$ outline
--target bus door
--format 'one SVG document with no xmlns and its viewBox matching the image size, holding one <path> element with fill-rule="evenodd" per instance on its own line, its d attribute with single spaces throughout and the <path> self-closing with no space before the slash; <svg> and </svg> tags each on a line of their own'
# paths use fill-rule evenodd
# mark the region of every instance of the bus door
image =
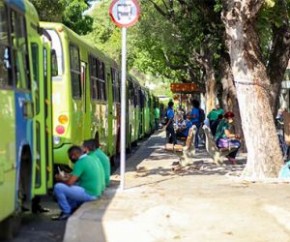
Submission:
<svg viewBox="0 0 290 242">
<path fill-rule="evenodd" d="M 108 152 L 111 157 L 114 152 L 113 151 L 115 148 L 115 142 L 113 139 L 113 135 L 115 134 L 115 130 L 113 130 L 113 127 L 115 127 L 113 123 L 114 111 L 113 90 L 113 77 L 112 73 L 113 71 L 111 67 L 111 73 L 108 73 L 107 71 L 107 78 L 106 76 L 107 84 L 107 103 L 108 101 L 107 110 L 107 118 L 108 122 L 107 129 L 108 132 L 107 141 Z"/>
<path fill-rule="evenodd" d="M 69 114 L 70 118 L 70 125 L 68 128 L 68 132 L 70 132 L 70 142 L 80 145 L 83 141 L 84 137 L 84 130 L 88 127 L 84 127 L 85 106 L 83 102 L 84 95 L 83 90 L 82 81 L 81 83 L 82 77 L 82 69 L 85 67 L 81 65 L 80 54 L 80 47 L 70 42 L 69 49 L 70 72 L 71 90 L 71 94 L 72 98 L 70 97 L 66 97 L 69 98 L 67 101 L 70 107 L 68 107 Z M 67 90 L 63 90 L 64 92 Z"/>
<path fill-rule="evenodd" d="M 43 68 L 44 66 L 43 76 L 44 82 L 45 108 L 44 112 L 45 116 L 45 140 L 46 150 L 45 148 L 46 156 L 45 154 L 46 160 L 46 170 L 47 176 L 46 174 L 47 187 L 52 189 L 53 185 L 53 156 L 52 152 L 53 148 L 52 137 L 53 137 L 52 128 L 52 71 L 51 67 L 55 65 L 51 65 L 52 61 L 52 59 L 56 60 L 56 56 L 55 52 L 51 51 L 51 47 L 50 44 L 46 43 L 44 44 L 43 53 Z"/>
<path fill-rule="evenodd" d="M 48 155 L 46 151 L 47 147 L 47 141 L 46 124 L 46 92 L 46 71 L 46 57 L 43 56 L 44 52 L 42 43 L 40 42 L 40 38 L 35 38 L 31 44 L 33 70 L 32 85 L 32 90 L 34 102 L 34 110 L 35 114 L 34 119 L 34 160 L 36 161 L 35 168 L 35 174 L 34 195 L 41 195 L 46 194 L 47 188 L 47 155 Z"/>
</svg>

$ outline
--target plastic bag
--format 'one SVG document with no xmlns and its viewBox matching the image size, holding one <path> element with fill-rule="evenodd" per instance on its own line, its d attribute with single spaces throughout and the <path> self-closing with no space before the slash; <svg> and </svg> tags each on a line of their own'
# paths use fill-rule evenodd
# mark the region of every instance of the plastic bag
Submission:
<svg viewBox="0 0 290 242">
<path fill-rule="evenodd" d="M 290 161 L 289 161 L 285 163 L 282 167 L 279 173 L 279 178 L 290 178 Z"/>
</svg>

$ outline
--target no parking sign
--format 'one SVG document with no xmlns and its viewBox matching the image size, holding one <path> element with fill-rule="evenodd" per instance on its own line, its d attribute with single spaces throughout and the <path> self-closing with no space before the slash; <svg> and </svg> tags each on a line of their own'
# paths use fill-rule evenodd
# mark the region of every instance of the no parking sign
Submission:
<svg viewBox="0 0 290 242">
<path fill-rule="evenodd" d="M 134 25 L 138 20 L 140 15 L 140 8 L 139 3 L 135 0 L 114 0 L 111 4 L 110 6 L 109 13 L 113 22 L 119 27 L 123 27 L 127 28 Z"/>
</svg>

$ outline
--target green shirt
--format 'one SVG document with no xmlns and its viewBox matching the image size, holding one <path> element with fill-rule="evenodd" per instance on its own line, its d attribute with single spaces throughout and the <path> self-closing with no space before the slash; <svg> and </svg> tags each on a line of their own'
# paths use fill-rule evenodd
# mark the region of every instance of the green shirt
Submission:
<svg viewBox="0 0 290 242">
<path fill-rule="evenodd" d="M 213 109 L 207 116 L 207 117 L 210 121 L 214 121 L 218 119 L 218 117 L 221 113 L 222 116 L 224 114 L 224 110 L 221 108 L 217 109 Z"/>
<path fill-rule="evenodd" d="M 98 170 L 96 162 L 93 158 L 87 155 L 82 155 L 79 159 L 75 164 L 72 173 L 74 176 L 78 177 L 78 182 L 77 182 L 79 186 L 83 187 L 88 194 L 94 196 L 98 196 L 100 195 L 97 188 L 98 182 L 98 176 L 97 172 Z"/>
<path fill-rule="evenodd" d="M 105 174 L 103 166 L 100 160 L 97 155 L 93 152 L 89 152 L 88 155 L 89 156 L 93 158 L 97 164 L 98 173 L 97 171 L 99 181 L 98 182 L 98 192 L 99 190 L 101 194 L 105 189 Z"/>
<path fill-rule="evenodd" d="M 222 119 L 218 125 L 216 130 L 215 139 L 216 141 L 221 138 L 226 138 L 225 131 L 225 130 L 229 129 L 229 123 L 226 121 L 228 120 Z"/>
<path fill-rule="evenodd" d="M 99 148 L 97 148 L 94 152 L 94 153 L 100 160 L 102 165 L 103 165 L 105 176 L 105 180 L 106 186 L 109 186 L 110 182 L 111 168 L 110 160 L 108 156 Z"/>
<path fill-rule="evenodd" d="M 155 119 L 159 119 L 160 117 L 160 109 L 159 108 L 155 108 L 154 111 L 154 117 Z"/>
</svg>

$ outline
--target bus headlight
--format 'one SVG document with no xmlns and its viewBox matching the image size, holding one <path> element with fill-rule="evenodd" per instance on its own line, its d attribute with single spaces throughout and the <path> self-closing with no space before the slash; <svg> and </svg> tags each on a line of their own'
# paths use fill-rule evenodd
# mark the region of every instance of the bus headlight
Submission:
<svg viewBox="0 0 290 242">
<path fill-rule="evenodd" d="M 60 142 L 61 138 L 58 136 L 53 136 L 53 141 L 54 145 L 58 145 Z"/>
</svg>

